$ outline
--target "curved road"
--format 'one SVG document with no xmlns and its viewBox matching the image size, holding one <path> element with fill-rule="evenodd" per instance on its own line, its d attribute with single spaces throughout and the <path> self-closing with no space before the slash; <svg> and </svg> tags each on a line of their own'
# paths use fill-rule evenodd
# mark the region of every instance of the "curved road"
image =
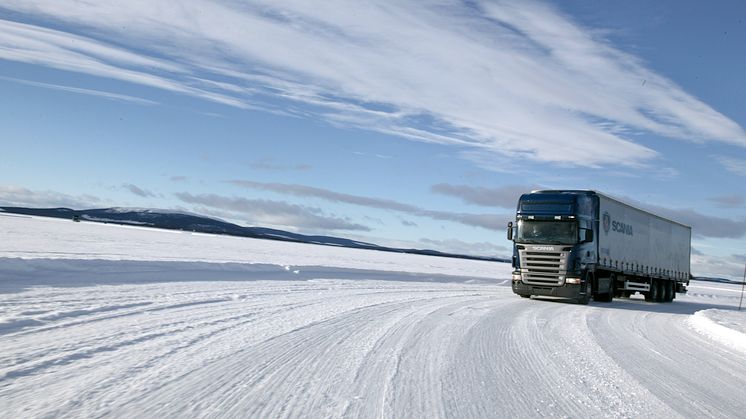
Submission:
<svg viewBox="0 0 746 419">
<path fill-rule="evenodd" d="M 746 381 L 746 355 L 714 343 L 687 326 L 687 317 L 698 310 L 731 303 L 729 295 L 692 294 L 669 304 L 652 304 L 633 299 L 581 306 L 555 301 L 518 299 L 507 285 L 330 279 L 295 281 L 212 281 L 126 283 L 72 287 L 46 286 L 0 295 L 0 307 L 6 307 L 0 328 L 0 410 L 10 417 L 68 416 L 225 417 L 680 417 L 740 417 L 746 411 L 742 396 Z"/>
</svg>

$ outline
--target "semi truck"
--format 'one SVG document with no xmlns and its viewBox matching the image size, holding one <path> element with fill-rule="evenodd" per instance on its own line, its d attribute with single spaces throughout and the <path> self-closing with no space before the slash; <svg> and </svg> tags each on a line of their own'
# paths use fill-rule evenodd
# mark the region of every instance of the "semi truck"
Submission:
<svg viewBox="0 0 746 419">
<path fill-rule="evenodd" d="M 513 242 L 512 271 L 512 291 L 522 297 L 540 296 L 557 297 L 573 300 L 580 304 L 587 304 L 592 300 L 609 303 L 616 297 L 628 297 L 639 292 L 649 302 L 672 302 L 678 293 L 686 293 L 690 278 L 691 227 L 662 217 L 592 190 L 540 190 L 524 194 L 518 200 L 515 223 L 508 223 L 507 239 Z"/>
</svg>

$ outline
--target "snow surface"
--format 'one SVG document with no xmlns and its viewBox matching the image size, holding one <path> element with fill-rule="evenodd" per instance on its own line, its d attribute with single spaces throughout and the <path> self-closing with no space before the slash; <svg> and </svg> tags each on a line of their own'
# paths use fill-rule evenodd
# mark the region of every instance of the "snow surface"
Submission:
<svg viewBox="0 0 746 419">
<path fill-rule="evenodd" d="M 745 319 L 735 309 L 741 286 L 693 282 L 690 293 L 669 304 L 653 304 L 637 298 L 585 306 L 513 296 L 509 286 L 510 268 L 507 264 L 198 234 L 41 218 L 0 216 L 0 417 L 14 417 L 546 417 L 743 417 L 746 407 L 742 395 L 746 382 L 746 353 L 714 331 L 721 327 L 743 334 Z"/>
<path fill-rule="evenodd" d="M 696 312 L 689 320 L 689 324 L 696 330 L 705 335 L 725 345 L 741 351 L 746 355 L 746 311 L 729 311 L 714 309 L 709 309 Z"/>
</svg>

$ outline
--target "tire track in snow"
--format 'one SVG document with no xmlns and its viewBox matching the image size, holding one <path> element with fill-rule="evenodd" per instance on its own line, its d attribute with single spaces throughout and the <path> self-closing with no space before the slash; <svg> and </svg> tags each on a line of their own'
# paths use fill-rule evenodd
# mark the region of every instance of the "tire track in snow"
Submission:
<svg viewBox="0 0 746 419">
<path fill-rule="evenodd" d="M 146 412 L 151 416 L 254 417 L 479 417 L 512 416 L 628 417 L 737 416 L 744 411 L 737 397 L 738 385 L 746 381 L 742 358 L 713 345 L 684 326 L 680 314 L 654 311 L 651 307 L 675 308 L 677 303 L 662 306 L 623 300 L 608 304 L 594 303 L 589 306 L 517 298 L 504 286 L 370 281 L 317 281 L 285 283 L 258 282 L 240 284 L 219 282 L 136 285 L 82 289 L 56 289 L 56 300 L 68 307 L 88 307 L 91 313 L 54 319 L 43 333 L 33 333 L 35 326 L 0 343 L 0 358 L 28 367 L 47 362 L 44 367 L 0 380 L 0 408 L 17 416 L 131 416 Z M 119 305 L 148 302 L 120 313 L 94 310 L 114 301 Z M 56 303 L 27 310 L 30 317 L 52 310 Z M 44 388 L 45 398 L 32 397 Z"/>
<path fill-rule="evenodd" d="M 159 405 L 168 406 L 166 412 L 192 407 L 192 412 L 203 412 L 189 395 L 198 387 L 184 387 L 185 400 L 181 406 L 174 407 L 174 394 L 167 391 L 169 382 L 177 382 L 206 373 L 204 369 L 241 356 L 241 344 L 253 344 L 245 337 L 252 336 L 261 344 L 261 336 L 272 336 L 276 329 L 295 324 L 305 325 L 315 317 L 322 320 L 332 315 L 347 316 L 349 311 L 345 306 L 354 310 L 392 300 L 406 306 L 413 306 L 412 301 L 473 293 L 461 287 L 442 289 L 424 289 L 420 286 L 402 288 L 397 286 L 381 289 L 357 287 L 334 290 L 313 288 L 243 304 L 248 301 L 234 301 L 205 305 L 174 304 L 172 310 L 162 310 L 158 315 L 147 316 L 137 331 L 127 330 L 134 318 L 111 318 L 103 329 L 84 322 L 68 331 L 58 331 L 58 335 L 76 336 L 75 340 L 59 341 L 56 349 L 49 345 L 49 355 L 58 357 L 70 351 L 88 351 L 89 357 L 71 356 L 69 365 L 51 361 L 43 365 L 48 371 L 24 371 L 28 375 L 18 374 L 11 385 L 0 389 L 0 396 L 32 392 L 37 383 L 28 382 L 43 375 L 48 378 L 47 387 L 53 395 L 41 411 L 54 414 L 68 414 L 72 412 L 102 414 L 114 411 L 121 413 L 135 407 L 148 410 Z M 238 323 L 233 322 L 243 316 L 227 317 L 231 314 L 246 313 L 250 306 L 258 310 L 254 319 Z M 112 350 L 106 352 L 87 349 L 96 340 Z M 141 400 L 149 394 L 159 395 L 152 405 L 145 406 Z M 335 294 L 349 300 L 329 306 Z M 263 333 L 251 324 L 268 322 Z M 49 361 L 38 353 L 31 364 Z M 218 369 L 218 374 L 231 375 L 235 369 Z M 203 295 L 196 293 L 195 298 L 215 297 L 210 293 Z M 210 346 L 214 344 L 222 349 L 217 354 Z M 64 386 L 63 382 L 74 382 L 77 386 Z M 222 379 L 218 377 L 208 382 L 219 383 Z M 232 334 L 243 338 L 234 340 Z"/>
<path fill-rule="evenodd" d="M 214 382 L 212 386 L 203 386 L 196 398 L 222 415 L 234 416 L 251 415 L 265 417 L 299 416 L 312 411 L 322 416 L 339 416 L 353 395 L 349 394 L 349 384 L 355 377 L 351 372 L 366 352 L 365 348 L 374 345 L 376 340 L 370 337 L 389 331 L 388 325 L 399 321 L 418 312 L 423 316 L 436 307 L 443 305 L 442 298 L 409 294 L 409 301 L 384 303 L 350 310 L 316 323 L 312 323 L 249 348 L 216 365 L 212 365 L 217 371 L 230 372 L 229 377 Z M 179 380 L 175 385 L 192 388 L 194 384 Z M 445 300 L 465 297 L 448 296 Z M 220 395 L 220 400 L 213 400 L 216 393 Z M 271 398 L 267 400 L 267 394 L 273 394 Z"/>
<path fill-rule="evenodd" d="M 439 372 L 443 365 L 440 361 L 450 335 L 442 331 L 454 329 L 454 320 L 458 317 L 458 313 L 484 300 L 490 300 L 494 297 L 481 293 L 454 301 L 443 298 L 424 304 L 413 313 L 401 313 L 398 320 L 387 328 L 381 329 L 375 341 L 359 364 L 352 383 L 351 398 L 344 415 L 350 417 L 378 417 L 425 416 L 436 417 L 442 414 L 441 379 Z"/>
<path fill-rule="evenodd" d="M 685 302 L 680 302 L 678 298 L 674 303 L 664 305 L 647 303 L 637 300 L 618 301 L 607 310 L 597 312 L 590 324 L 598 344 L 608 356 L 624 367 L 625 371 L 672 410 L 685 417 L 735 417 L 742 416 L 746 408 L 743 402 L 742 385 L 746 380 L 746 359 L 724 347 L 715 345 L 686 326 L 685 322 L 691 311 Z"/>
<path fill-rule="evenodd" d="M 449 416 L 468 417 L 537 417 L 552 416 L 581 417 L 641 417 L 662 416 L 671 417 L 676 414 L 660 402 L 642 386 L 625 373 L 624 369 L 610 359 L 594 340 L 594 336 L 588 325 L 589 316 L 602 307 L 574 305 L 556 301 L 514 300 L 491 309 L 467 334 L 458 352 L 474 355 L 456 359 L 450 374 L 453 383 L 461 383 L 447 388 L 446 397 L 451 408 Z M 479 400 L 481 403 L 464 403 L 463 400 Z"/>
<path fill-rule="evenodd" d="M 397 417 L 408 415 L 423 417 L 450 417 L 443 395 L 445 386 L 449 384 L 445 379 L 445 375 L 453 356 L 460 357 L 468 356 L 468 353 L 459 354 L 453 353 L 462 337 L 483 314 L 486 307 L 494 306 L 497 295 L 487 295 L 439 308 L 414 324 L 407 339 L 402 341 L 402 349 L 398 365 L 396 381 L 392 381 L 389 389 L 388 416 Z"/>
</svg>

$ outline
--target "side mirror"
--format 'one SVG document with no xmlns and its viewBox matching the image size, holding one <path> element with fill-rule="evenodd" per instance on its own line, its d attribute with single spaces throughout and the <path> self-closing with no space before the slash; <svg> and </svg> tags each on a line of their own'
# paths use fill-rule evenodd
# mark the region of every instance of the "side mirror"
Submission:
<svg viewBox="0 0 746 419">
<path fill-rule="evenodd" d="M 513 223 L 511 222 L 509 222 L 507 226 L 507 238 L 510 242 L 511 241 L 513 240 Z"/>
</svg>

